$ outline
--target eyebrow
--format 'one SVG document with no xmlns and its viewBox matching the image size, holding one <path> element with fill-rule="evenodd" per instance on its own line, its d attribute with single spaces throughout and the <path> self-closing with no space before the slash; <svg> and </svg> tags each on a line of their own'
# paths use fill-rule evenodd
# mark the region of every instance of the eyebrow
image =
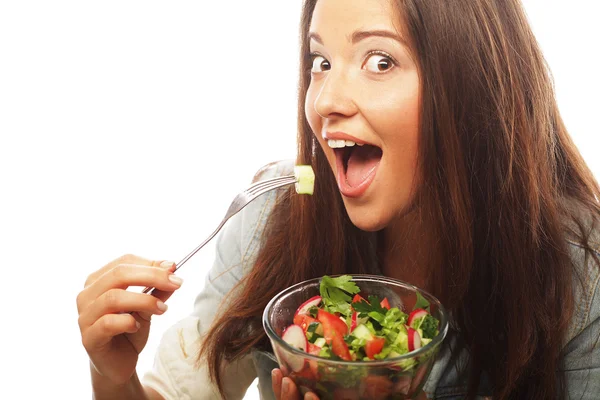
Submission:
<svg viewBox="0 0 600 400">
<path fill-rule="evenodd" d="M 389 38 L 395 40 L 400 43 L 406 46 L 407 45 L 406 41 L 395 33 L 387 30 L 372 30 L 368 31 L 356 31 L 352 33 L 350 41 L 353 45 L 361 41 L 370 37 L 380 37 Z M 315 32 L 309 32 L 307 37 L 309 41 L 312 39 L 323 46 L 323 41 L 319 34 Z"/>
</svg>

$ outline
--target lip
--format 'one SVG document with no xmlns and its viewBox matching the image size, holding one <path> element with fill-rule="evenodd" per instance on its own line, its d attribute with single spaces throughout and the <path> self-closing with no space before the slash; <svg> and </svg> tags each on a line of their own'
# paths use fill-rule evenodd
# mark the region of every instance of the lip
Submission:
<svg viewBox="0 0 600 400">
<path fill-rule="evenodd" d="M 352 141 L 358 144 L 365 145 L 369 145 L 376 146 L 372 144 L 356 137 L 348 134 L 344 132 L 338 132 L 340 131 L 336 132 L 327 132 L 323 135 L 323 139 L 326 140 L 345 140 Z"/>
</svg>

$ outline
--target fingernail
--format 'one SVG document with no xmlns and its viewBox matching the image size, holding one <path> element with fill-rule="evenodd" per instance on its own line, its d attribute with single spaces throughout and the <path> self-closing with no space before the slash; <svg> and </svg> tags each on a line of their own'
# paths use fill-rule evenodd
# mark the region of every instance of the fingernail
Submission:
<svg viewBox="0 0 600 400">
<path fill-rule="evenodd" d="M 177 286 L 181 286 L 183 281 L 183 279 L 173 274 L 170 274 L 168 278 L 171 283 Z"/>
<path fill-rule="evenodd" d="M 141 326 L 141 325 L 137 320 L 136 322 L 136 327 L 138 330 Z"/>
<path fill-rule="evenodd" d="M 271 373 L 272 379 L 273 380 L 275 380 L 277 376 L 275 369 L 274 371 L 273 369 Z"/>
<path fill-rule="evenodd" d="M 159 300 L 157 302 L 157 307 L 161 312 L 165 312 L 166 311 L 168 307 L 163 301 Z"/>
<path fill-rule="evenodd" d="M 170 268 L 175 265 L 175 263 L 170 261 L 163 261 L 162 263 L 161 261 L 160 267 L 163 268 L 167 269 Z"/>
<path fill-rule="evenodd" d="M 283 394 L 287 394 L 289 390 L 289 380 L 288 378 L 284 378 L 282 382 L 282 392 Z"/>
</svg>

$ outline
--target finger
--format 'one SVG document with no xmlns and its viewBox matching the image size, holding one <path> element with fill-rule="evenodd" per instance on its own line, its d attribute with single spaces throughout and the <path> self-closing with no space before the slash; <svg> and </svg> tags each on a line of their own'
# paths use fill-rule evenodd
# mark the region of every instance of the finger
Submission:
<svg viewBox="0 0 600 400">
<path fill-rule="evenodd" d="M 293 381 L 288 377 L 284 377 L 282 380 L 282 395 L 281 400 L 300 400 L 300 394 L 297 387 Z"/>
<path fill-rule="evenodd" d="M 82 339 L 84 347 L 89 351 L 93 351 L 100 348 L 110 342 L 113 337 L 125 333 L 135 333 L 139 328 L 139 324 L 133 316 L 129 314 L 109 314 L 103 316 L 94 323 L 93 325 L 82 331 Z"/>
<path fill-rule="evenodd" d="M 304 400 L 320 400 L 318 396 L 315 393 L 311 392 L 307 392 L 304 397 Z"/>
<path fill-rule="evenodd" d="M 163 302 L 163 303 L 167 301 L 168 297 L 169 299 L 174 292 L 175 291 L 161 291 L 157 289 L 155 289 L 150 292 L 150 297 L 153 297 Z M 140 311 L 136 313 L 143 321 L 149 322 L 153 314 L 154 313 L 142 312 L 144 311 Z M 148 296 L 148 294 L 145 295 Z"/>
<path fill-rule="evenodd" d="M 281 386 L 282 374 L 280 370 L 276 368 L 272 370 L 272 388 L 276 398 L 276 400 L 280 400 L 281 398 Z"/>
<path fill-rule="evenodd" d="M 88 306 L 93 301 L 104 293 L 111 289 L 126 289 L 131 286 L 151 286 L 164 291 L 173 291 L 179 288 L 182 284 L 182 280 L 171 272 L 173 267 L 166 268 L 154 267 L 130 264 L 120 264 L 106 272 L 95 281 L 84 289 L 78 297 L 78 307 L 80 311 Z"/>
<path fill-rule="evenodd" d="M 145 259 L 145 258 L 130 254 L 126 254 L 110 262 L 103 267 L 89 275 L 85 283 L 85 287 L 92 283 L 105 273 L 120 264 L 134 264 L 148 266 L 159 266 L 162 261 L 156 261 Z"/>
<path fill-rule="evenodd" d="M 94 301 L 85 311 L 81 313 L 79 319 L 80 329 L 84 329 L 92 325 L 104 315 L 135 312 L 143 312 L 153 314 L 162 314 L 168 309 L 165 303 L 155 297 L 144 294 L 131 292 L 120 289 L 111 289 L 103 294 Z"/>
<path fill-rule="evenodd" d="M 175 269 L 175 263 L 167 261 L 152 261 L 144 259 L 143 258 L 131 255 L 125 255 L 111 262 L 104 267 L 90 275 L 86 281 L 84 290 L 80 292 L 77 298 L 77 306 L 79 313 L 83 309 L 99 295 L 97 292 L 89 289 L 92 284 L 96 283 L 99 278 L 106 275 L 110 271 L 129 260 L 139 262 L 139 264 L 131 264 L 150 267 L 159 267 L 164 269 L 171 273 L 173 273 Z M 119 263 L 119 261 L 123 261 L 123 263 Z"/>
</svg>

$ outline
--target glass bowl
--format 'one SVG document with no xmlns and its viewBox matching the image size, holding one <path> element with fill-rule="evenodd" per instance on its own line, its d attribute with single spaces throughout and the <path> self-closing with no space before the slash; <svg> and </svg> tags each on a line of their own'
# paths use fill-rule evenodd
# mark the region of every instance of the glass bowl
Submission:
<svg viewBox="0 0 600 400">
<path fill-rule="evenodd" d="M 412 311 L 417 299 L 417 291 L 429 302 L 431 315 L 439 320 L 439 334 L 425 346 L 398 357 L 372 361 L 337 361 L 312 355 L 295 348 L 282 340 L 281 336 L 285 328 L 292 324 L 295 311 L 304 302 L 314 296 L 319 295 L 320 277 L 299 283 L 282 291 L 269 302 L 263 314 L 263 326 L 271 342 L 274 352 L 284 376 L 290 377 L 302 392 L 312 391 L 318 395 L 321 400 L 333 399 L 337 400 L 348 399 L 356 400 L 371 399 L 411 399 L 420 392 L 431 371 L 437 352 L 447 333 L 448 327 L 447 315 L 445 309 L 435 297 L 425 291 L 405 282 L 381 276 L 356 274 L 352 280 L 361 290 L 360 295 L 364 298 L 373 294 L 381 299 L 387 297 L 391 307 L 396 307 L 408 314 Z"/>
</svg>

